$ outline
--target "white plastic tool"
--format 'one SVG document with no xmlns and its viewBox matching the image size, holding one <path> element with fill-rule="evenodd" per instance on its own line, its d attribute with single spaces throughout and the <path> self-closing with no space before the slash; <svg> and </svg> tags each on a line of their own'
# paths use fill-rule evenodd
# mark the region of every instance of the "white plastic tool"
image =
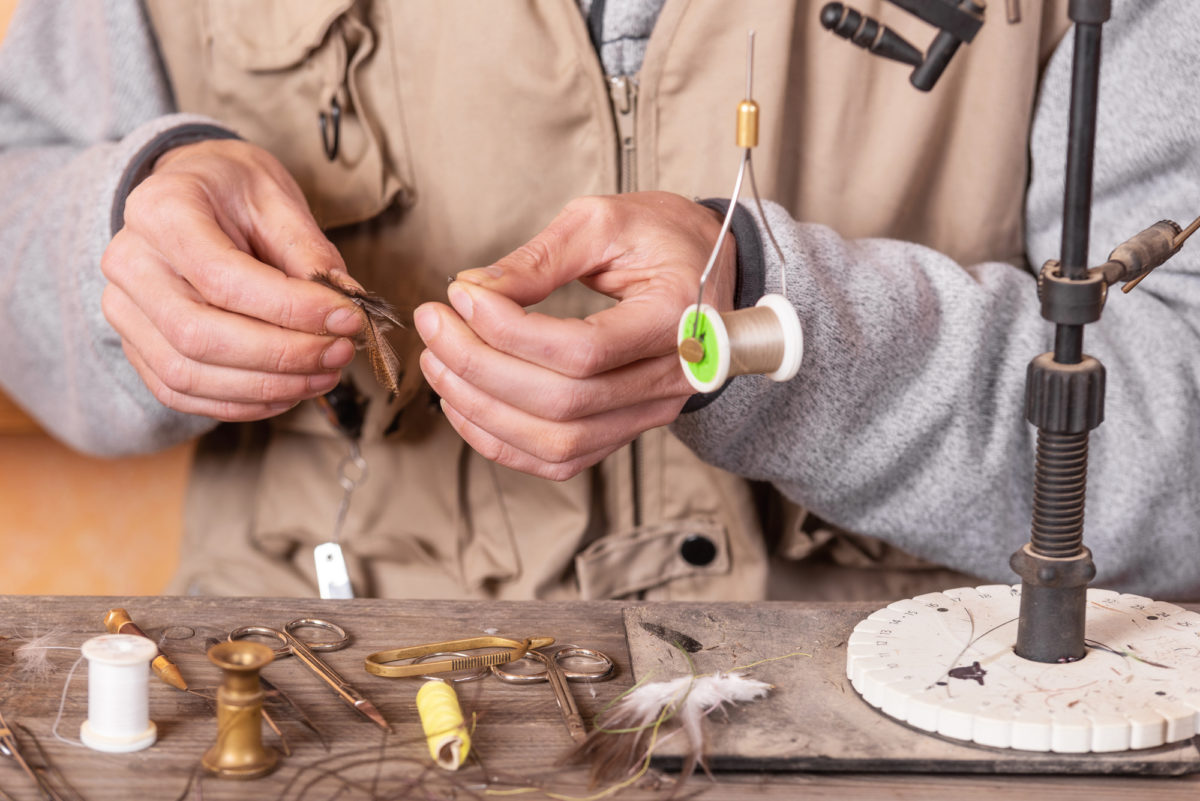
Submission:
<svg viewBox="0 0 1200 801">
<path fill-rule="evenodd" d="M 1014 654 L 1021 586 L 999 585 L 952 589 L 895 602 L 858 623 L 848 643 L 847 675 L 866 702 L 918 729 L 987 746 L 1034 751 L 1070 753 L 1107 752 L 1149 748 L 1194 737 L 1200 727 L 1200 614 L 1160 601 L 1094 588 L 1087 590 L 1086 657 L 1071 663 L 1049 664 L 1031 661 Z"/>
</svg>

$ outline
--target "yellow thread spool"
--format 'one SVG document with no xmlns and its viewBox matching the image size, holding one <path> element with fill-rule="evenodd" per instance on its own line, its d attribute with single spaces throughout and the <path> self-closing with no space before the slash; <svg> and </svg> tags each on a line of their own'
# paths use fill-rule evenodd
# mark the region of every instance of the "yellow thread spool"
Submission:
<svg viewBox="0 0 1200 801">
<path fill-rule="evenodd" d="M 456 770 L 467 757 L 470 747 L 470 738 L 455 691 L 450 683 L 435 679 L 431 679 L 423 684 L 417 693 L 416 704 L 431 756 L 439 767 L 449 770 Z"/>
<path fill-rule="evenodd" d="M 721 314 L 707 304 L 701 305 L 700 341 L 692 337 L 695 306 L 691 306 L 681 318 L 676 341 L 680 348 L 680 361 L 687 379 L 693 388 L 700 392 L 712 392 L 724 385 L 727 380 L 738 375 L 762 374 L 778 382 L 790 380 L 798 371 L 803 355 L 803 334 L 796 311 L 787 299 L 780 295 L 772 293 L 762 297 L 754 307 Z M 697 343 L 703 348 L 702 358 L 694 359 L 687 346 L 694 348 Z"/>
</svg>

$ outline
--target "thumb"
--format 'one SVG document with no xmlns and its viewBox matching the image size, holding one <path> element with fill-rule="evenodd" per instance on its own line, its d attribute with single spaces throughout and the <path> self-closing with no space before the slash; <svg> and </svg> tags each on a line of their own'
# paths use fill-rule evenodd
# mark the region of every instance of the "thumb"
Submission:
<svg viewBox="0 0 1200 801">
<path fill-rule="evenodd" d="M 531 240 L 491 265 L 460 272 L 455 279 L 481 286 L 506 296 L 521 306 L 529 306 L 544 299 L 557 288 L 606 266 L 612 259 L 611 252 L 619 227 L 609 198 L 589 197 L 571 201 L 551 223 Z"/>
</svg>

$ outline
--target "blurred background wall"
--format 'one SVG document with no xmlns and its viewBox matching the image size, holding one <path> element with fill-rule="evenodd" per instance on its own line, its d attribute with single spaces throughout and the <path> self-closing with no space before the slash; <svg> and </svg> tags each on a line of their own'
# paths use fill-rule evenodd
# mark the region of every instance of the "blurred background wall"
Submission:
<svg viewBox="0 0 1200 801">
<path fill-rule="evenodd" d="M 104 461 L 74 453 L 47 435 L 8 398 L 0 395 L 0 594 L 100 594 L 131 595 L 160 593 L 176 563 L 181 532 L 181 508 L 192 446 L 188 444 L 157 455 Z M 18 0 L 0 0 L 0 39 L 6 29 Z"/>
</svg>

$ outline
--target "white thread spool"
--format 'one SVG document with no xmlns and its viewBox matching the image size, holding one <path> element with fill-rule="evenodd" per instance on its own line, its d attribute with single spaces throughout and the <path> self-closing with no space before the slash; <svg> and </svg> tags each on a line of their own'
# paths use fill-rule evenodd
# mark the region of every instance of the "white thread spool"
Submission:
<svg viewBox="0 0 1200 801">
<path fill-rule="evenodd" d="M 149 664 L 157 654 L 157 644 L 144 637 L 121 634 L 107 634 L 92 638 L 82 645 L 82 655 L 88 659 L 88 718 L 80 727 L 80 738 L 85 745 L 95 750 L 111 753 L 131 752 L 150 747 L 156 740 L 156 725 L 148 718 L 148 692 Z"/>
<path fill-rule="evenodd" d="M 700 340 L 693 339 L 695 305 L 689 306 L 681 317 L 676 342 L 682 345 L 688 339 L 702 347 L 700 360 L 692 361 L 685 358 L 682 347 L 679 358 L 688 382 L 699 392 L 717 391 L 731 377 L 746 374 L 763 374 L 777 382 L 788 381 L 797 374 L 803 355 L 803 333 L 795 309 L 784 296 L 772 293 L 763 296 L 753 308 L 739 310 L 722 315 L 713 307 L 703 303 L 699 308 L 700 320 L 697 333 Z"/>
</svg>

